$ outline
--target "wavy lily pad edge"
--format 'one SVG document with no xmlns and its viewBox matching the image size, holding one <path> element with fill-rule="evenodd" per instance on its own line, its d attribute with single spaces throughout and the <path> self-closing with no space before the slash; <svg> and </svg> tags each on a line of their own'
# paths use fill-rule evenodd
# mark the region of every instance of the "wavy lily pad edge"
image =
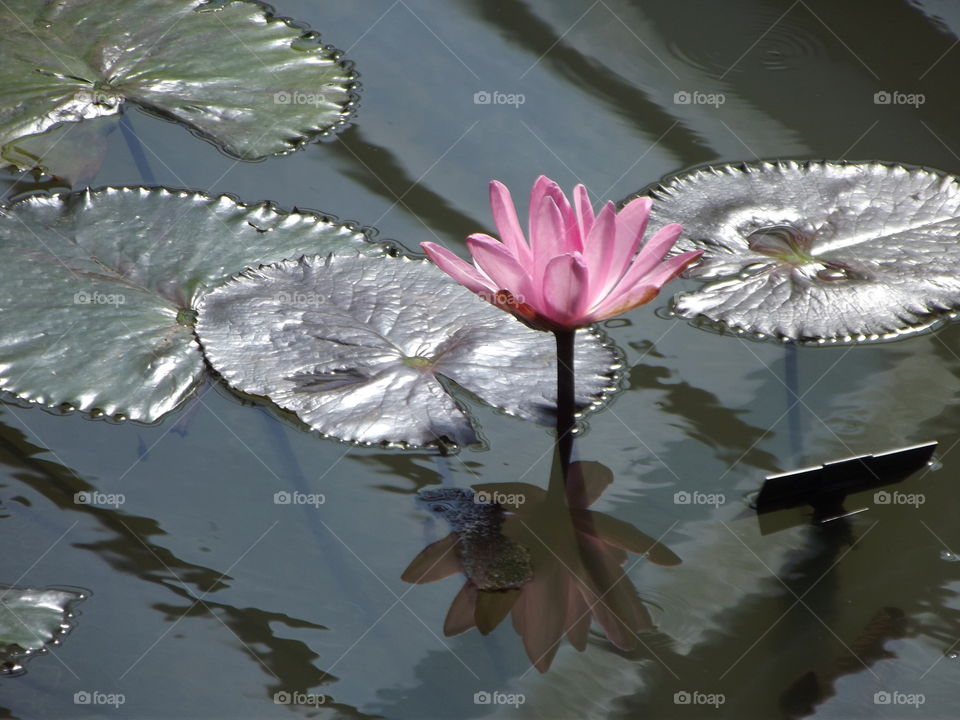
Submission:
<svg viewBox="0 0 960 720">
<path fill-rule="evenodd" d="M 180 126 L 194 136 L 213 146 L 219 152 L 230 159 L 245 162 L 260 162 L 273 157 L 283 157 L 294 153 L 313 143 L 331 141 L 340 133 L 350 127 L 357 115 L 360 106 L 362 87 L 360 76 L 353 61 L 344 59 L 345 52 L 331 44 L 324 44 L 321 40 L 321 32 L 312 29 L 308 23 L 281 14 L 271 5 L 261 0 L 243 0 L 249 4 L 257 7 L 262 13 L 265 24 L 280 23 L 301 34 L 296 40 L 312 42 L 338 66 L 346 77 L 344 85 L 348 98 L 341 106 L 338 120 L 332 124 L 302 128 L 298 137 L 284 139 L 288 149 L 255 158 L 245 158 L 229 151 L 218 141 L 207 133 L 184 122 L 159 108 L 139 104 L 125 98 L 116 115 L 118 117 L 129 110 L 128 104 L 145 114 Z M 40 164 L 33 167 L 21 167 L 0 157 L 0 169 L 7 169 L 19 173 L 38 172 L 41 178 L 55 177 L 50 168 Z M 48 133 L 63 127 L 90 121 L 83 120 L 74 122 L 56 122 L 41 133 L 20 137 L 8 144 Z M 208 4 L 215 5 L 219 0 L 206 0 Z"/>
<path fill-rule="evenodd" d="M 287 210 L 271 200 L 244 202 L 234 193 L 221 193 L 213 194 L 198 190 L 160 185 L 110 185 L 66 191 L 52 191 L 48 189 L 21 195 L 7 203 L 0 204 L 0 214 L 35 198 L 54 199 L 63 197 L 115 192 L 158 192 L 179 196 L 189 195 L 212 201 L 225 198 L 236 204 L 238 208 L 250 211 L 262 209 L 285 215 L 297 214 L 315 218 L 317 222 L 333 224 L 362 235 L 369 244 L 382 247 L 385 256 L 398 257 L 404 254 L 405 249 L 398 241 L 386 238 L 378 239 L 379 231 L 374 227 L 350 220 L 344 220 L 335 215 L 319 210 L 294 206 Z M 149 422 L 108 414 L 95 407 L 81 411 L 69 404 L 49 404 L 37 401 L 4 387 L 0 386 L 0 404 L 26 409 L 39 408 L 55 416 L 78 415 L 89 420 L 106 422 L 110 424 L 132 424 L 145 427 L 157 426 L 184 410 L 203 388 L 201 383 L 181 404 L 162 417 Z M 204 353 L 205 377 L 220 380 L 219 376 L 210 366 Z M 196 331 L 193 327 L 192 332 L 198 351 L 204 352 Z M 223 282 L 228 282 L 236 276 L 232 276 Z M 243 272 L 256 268 L 244 268 Z"/>
<path fill-rule="evenodd" d="M 773 158 L 717 163 L 706 163 L 668 174 L 629 195 L 618 204 L 618 209 L 637 198 L 651 197 L 655 203 L 665 199 L 669 192 L 686 178 L 708 174 L 720 177 L 728 174 L 750 172 L 766 168 L 786 168 L 801 170 L 817 166 L 831 166 L 838 167 L 871 165 L 893 170 L 918 171 L 933 175 L 940 179 L 952 179 L 953 183 L 960 185 L 960 176 L 935 167 L 896 161 L 866 160 L 831 160 L 823 158 Z M 781 344 L 808 347 L 864 345 L 884 343 L 934 333 L 943 326 L 960 318 L 960 301 L 956 308 L 929 315 L 928 322 L 889 333 L 866 335 L 846 335 L 827 338 L 792 338 L 769 335 L 738 327 L 700 315 L 689 318 L 674 311 L 675 304 L 682 291 L 670 299 L 669 317 L 686 319 L 692 327 L 719 335 L 766 343 L 772 340 Z M 679 277 L 696 280 L 690 271 L 697 266 L 693 265 Z M 673 249 L 670 254 L 675 255 L 679 250 Z M 651 222 L 651 231 L 657 228 Z"/>
<path fill-rule="evenodd" d="M 0 588 L 0 597 L 11 591 L 33 590 L 43 592 L 64 592 L 74 596 L 64 604 L 65 612 L 62 623 L 55 633 L 55 637 L 41 647 L 33 649 L 26 649 L 17 654 L 13 665 L 6 668 L 0 667 L 0 677 L 14 678 L 26 673 L 25 663 L 36 658 L 50 653 L 52 647 L 59 647 L 67 636 L 71 634 L 76 628 L 76 618 L 83 613 L 76 608 L 79 604 L 89 599 L 94 594 L 88 589 L 75 586 L 58 585 L 40 587 L 4 586 Z"/>
<path fill-rule="evenodd" d="M 300 32 L 300 36 L 294 41 L 307 41 L 315 43 L 318 49 L 326 53 L 340 68 L 348 79 L 344 85 L 349 99 L 341 105 L 340 117 L 335 123 L 322 127 L 303 128 L 299 137 L 285 139 L 289 149 L 257 158 L 242 158 L 227 150 L 217 141 L 198 129 L 194 128 L 158 109 L 133 103 L 142 112 L 182 126 L 195 136 L 213 145 L 219 152 L 232 159 L 247 162 L 260 162 L 272 157 L 283 157 L 298 151 L 315 142 L 329 141 L 349 127 L 356 116 L 360 105 L 362 86 L 359 80 L 361 74 L 356 70 L 354 61 L 343 59 L 345 52 L 331 44 L 324 44 L 321 40 L 321 32 L 312 29 L 308 23 L 281 14 L 271 5 L 261 0 L 243 0 L 248 3 L 259 7 L 262 12 L 265 24 L 281 23 L 293 30 Z M 208 4 L 215 5 L 223 0 L 207 0 Z"/>
<path fill-rule="evenodd" d="M 274 416 L 295 429 L 323 439 L 354 447 L 418 451 L 435 450 L 442 455 L 457 454 L 462 446 L 440 437 L 435 443 L 423 445 L 392 441 L 372 442 L 343 438 L 312 428 L 293 411 L 277 404 L 269 397 L 245 392 L 236 388 L 211 365 L 201 339 L 195 331 L 195 336 L 203 352 L 209 375 L 217 380 L 217 389 L 243 403 L 250 403 L 270 410 Z M 590 335 L 602 350 L 610 353 L 611 362 L 605 375 L 610 381 L 591 403 L 577 410 L 575 418 L 582 419 L 605 408 L 618 396 L 628 389 L 628 374 L 624 370 L 627 361 L 624 351 L 596 324 L 581 330 Z M 478 450 L 490 447 L 480 425 L 464 401 L 483 407 L 497 415 L 531 421 L 514 412 L 488 403 L 473 392 L 441 374 L 436 374 L 437 379 L 468 419 L 477 437 L 477 442 L 467 446 Z M 429 264 L 430 260 L 425 255 L 406 251 L 398 242 L 393 252 L 388 251 L 382 261 L 415 262 Z M 246 269 L 230 278 L 224 284 L 255 276 L 259 270 L 277 266 L 281 263 L 268 263 Z M 588 429 L 582 422 L 576 436 L 581 437 Z M 520 322 L 505 314 L 504 322 Z M 201 311 L 198 323 L 203 319 Z"/>
</svg>

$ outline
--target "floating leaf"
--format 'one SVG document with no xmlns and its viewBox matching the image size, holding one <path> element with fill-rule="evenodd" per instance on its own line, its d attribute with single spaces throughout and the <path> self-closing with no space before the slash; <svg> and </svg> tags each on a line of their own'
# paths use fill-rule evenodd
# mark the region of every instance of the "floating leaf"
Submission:
<svg viewBox="0 0 960 720">
<path fill-rule="evenodd" d="M 263 5 L 245 0 L 208 2 L 204 0 L 5 0 L 0 6 L 4 38 L 0 51 L 0 148 L 24 136 L 40 134 L 58 122 L 73 122 L 119 113 L 127 100 L 159 115 L 179 121 L 233 155 L 248 160 L 291 151 L 316 136 L 337 130 L 352 112 L 354 75 L 335 49 L 321 45 L 315 33 L 306 33 L 287 19 L 276 17 Z M 4 151 L 5 160 L 16 159 Z"/>
<path fill-rule="evenodd" d="M 52 589 L 27 589 L 0 585 L 0 674 L 13 674 L 22 670 L 20 662 L 46 650 L 49 645 L 57 644 L 62 636 L 71 629 L 72 607 L 87 597 L 82 593 L 68 590 Z"/>
<path fill-rule="evenodd" d="M 32 401 L 53 407 L 62 405 L 150 422 L 176 407 L 197 388 L 206 370 L 192 328 L 197 303 L 204 293 L 245 268 L 307 253 L 336 251 L 381 254 L 385 247 L 369 242 L 360 230 L 311 213 L 284 213 L 267 203 L 248 207 L 227 196 L 210 197 L 201 193 L 155 188 L 110 188 L 53 196 L 36 196 L 0 209 L 0 367 L 0 388 Z"/>
<path fill-rule="evenodd" d="M 765 162 L 756 164 L 710 168 L 675 178 L 654 191 L 653 223 L 680 222 L 686 230 L 675 250 L 705 249 L 702 259 L 688 274 L 709 281 L 700 290 L 675 297 L 675 310 L 684 317 L 702 316 L 741 332 L 803 342 L 857 342 L 890 339 L 925 330 L 949 318 L 960 305 L 960 187 L 955 178 L 928 171 L 874 163 L 864 164 Z"/>
<path fill-rule="evenodd" d="M 209 361 L 233 387 L 245 393 L 266 396 L 322 434 L 361 443 L 435 444 L 443 438 L 460 445 L 478 441 L 469 416 L 446 390 L 440 378 L 448 379 L 508 413 L 542 422 L 555 421 L 556 352 L 552 335 L 530 329 L 472 294 L 427 261 L 316 256 L 249 271 L 208 295 L 200 305 L 197 332 Z M 612 390 L 617 357 L 590 332 L 580 332 L 576 352 L 578 401 L 583 408 L 599 405 Z"/>
</svg>

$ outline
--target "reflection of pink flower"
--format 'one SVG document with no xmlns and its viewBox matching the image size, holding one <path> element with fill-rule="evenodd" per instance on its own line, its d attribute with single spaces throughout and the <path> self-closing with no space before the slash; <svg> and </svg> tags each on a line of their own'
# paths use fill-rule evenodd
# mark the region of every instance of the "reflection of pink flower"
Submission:
<svg viewBox="0 0 960 720">
<path fill-rule="evenodd" d="M 702 251 L 686 252 L 664 260 L 683 228 L 677 224 L 666 225 L 643 243 L 651 205 L 649 197 L 632 200 L 618 214 L 613 203 L 609 201 L 595 217 L 584 185 L 574 187 L 573 207 L 555 182 L 541 175 L 532 188 L 529 210 L 529 245 L 524 235 L 509 190 L 497 180 L 490 183 L 490 199 L 494 221 L 500 233 L 500 241 L 484 234 L 472 234 L 466 241 L 474 262 L 472 266 L 436 243 L 425 242 L 420 245 L 436 265 L 467 288 L 496 305 L 510 311 L 533 326 L 547 330 L 574 329 L 627 311 L 654 299 L 661 287 L 698 259 Z"/>
<path fill-rule="evenodd" d="M 613 479 L 609 470 L 597 462 L 575 462 L 571 464 L 566 503 L 552 502 L 547 490 L 518 482 L 476 486 L 493 494 L 525 498 L 522 505 L 504 507 L 510 512 L 503 525 L 503 534 L 529 549 L 533 578 L 519 588 L 499 591 L 481 590 L 469 578 L 453 601 L 444 624 L 444 635 L 455 635 L 476 627 L 483 635 L 493 630 L 509 613 L 533 665 L 543 673 L 549 668 L 564 635 L 577 650 L 585 649 L 592 618 L 597 620 L 610 642 L 622 650 L 635 648 L 638 633 L 654 629 L 650 616 L 623 568 L 628 551 L 646 555 L 654 563 L 673 566 L 681 561 L 674 553 L 627 522 L 587 509 L 602 493 Z M 458 534 L 453 533 L 422 550 L 401 576 L 406 582 L 422 584 L 463 572 L 463 565 L 458 556 Z"/>
</svg>

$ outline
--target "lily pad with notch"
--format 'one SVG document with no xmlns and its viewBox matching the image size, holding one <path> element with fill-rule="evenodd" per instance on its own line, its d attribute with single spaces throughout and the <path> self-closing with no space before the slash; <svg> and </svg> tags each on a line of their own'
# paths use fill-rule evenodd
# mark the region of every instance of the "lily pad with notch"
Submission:
<svg viewBox="0 0 960 720">
<path fill-rule="evenodd" d="M 323 435 L 357 443 L 417 446 L 476 443 L 479 439 L 472 419 L 446 386 L 449 380 L 506 413 L 548 424 L 555 422 L 556 352 L 552 335 L 532 330 L 471 293 L 426 260 L 313 255 L 247 271 L 206 296 L 199 306 L 197 332 L 209 362 L 233 388 L 244 393 L 268 398 Z M 581 411 L 595 408 L 607 400 L 618 386 L 619 355 L 595 332 L 580 331 L 576 348 L 578 405 Z"/>
<path fill-rule="evenodd" d="M 51 408 L 63 406 L 102 415 L 152 422 L 179 406 L 201 383 L 207 371 L 193 328 L 198 303 L 204 294 L 245 268 L 313 252 L 384 254 L 388 246 L 370 241 L 368 232 L 309 211 L 285 212 L 268 203 L 247 206 L 228 196 L 211 197 L 199 192 L 129 186 L 31 198 L 0 208 L 0 379 L 0 389 Z"/>
<path fill-rule="evenodd" d="M 6 146 L 24 137 L 38 135 L 58 125 L 118 114 L 129 101 L 150 112 L 181 123 L 233 156 L 250 161 L 293 151 L 312 139 L 340 130 L 353 112 L 356 102 L 354 73 L 335 48 L 320 44 L 318 35 L 274 14 L 268 6 L 248 0 L 7 0 L 0 4 L 0 20 L 5 30 L 0 50 L 0 155 L 24 169 L 37 166 L 59 174 L 46 158 L 31 164 L 28 154 L 8 151 Z"/>
<path fill-rule="evenodd" d="M 931 329 L 955 316 L 960 304 L 960 184 L 954 177 L 928 170 L 876 163 L 797 162 L 785 161 L 711 167 L 676 177 L 654 189 L 651 222 L 656 225 L 678 222 L 685 231 L 674 252 L 702 249 L 705 255 L 687 274 L 706 283 L 697 290 L 674 297 L 674 310 L 685 318 L 702 318 L 741 333 L 804 343 L 851 343 L 894 339 Z"/>
</svg>

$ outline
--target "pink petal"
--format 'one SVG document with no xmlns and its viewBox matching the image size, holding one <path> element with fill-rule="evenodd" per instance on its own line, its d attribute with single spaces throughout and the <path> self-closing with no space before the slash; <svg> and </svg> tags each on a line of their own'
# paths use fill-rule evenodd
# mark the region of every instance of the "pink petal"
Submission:
<svg viewBox="0 0 960 720">
<path fill-rule="evenodd" d="M 490 202 L 494 222 L 499 232 L 502 241 L 517 258 L 522 258 L 524 262 L 528 262 L 531 256 L 531 252 L 522 231 L 511 194 L 505 185 L 493 179 L 489 186 Z"/>
<path fill-rule="evenodd" d="M 580 228 L 582 238 L 587 238 L 594 223 L 594 215 L 588 192 L 583 184 L 577 184 L 574 189 L 573 194 L 576 213 Z"/>
<path fill-rule="evenodd" d="M 533 224 L 534 229 L 530 239 L 532 248 L 533 280 L 540 297 L 542 297 L 542 281 L 546 266 L 552 258 L 563 253 L 562 229 L 563 225 L 561 213 L 552 197 L 543 194 L 536 214 L 537 222 Z"/>
<path fill-rule="evenodd" d="M 536 252 L 534 240 L 536 227 L 539 223 L 539 217 L 538 217 L 543 199 L 547 194 L 547 190 L 549 186 L 555 183 L 545 176 L 541 175 L 535 181 L 531 189 L 528 214 L 529 214 L 528 231 L 528 236 L 532 249 Z"/>
<path fill-rule="evenodd" d="M 652 201 L 649 197 L 640 197 L 630 202 L 617 214 L 617 225 L 615 241 L 616 252 L 613 267 L 619 267 L 620 276 L 624 273 L 640 246 L 648 223 Z"/>
<path fill-rule="evenodd" d="M 639 284 L 647 285 L 651 284 L 646 276 L 659 264 L 672 247 L 682 230 L 682 226 L 675 224 L 666 226 L 658 231 L 647 241 L 626 272 L 621 271 L 617 274 L 611 271 L 606 278 L 614 277 L 614 282 L 602 292 L 598 289 L 591 293 L 593 300 L 593 309 L 597 309 L 600 303 L 605 302 L 608 296 L 614 296 Z"/>
<path fill-rule="evenodd" d="M 619 279 L 623 272 L 612 270 L 611 264 L 614 256 L 615 235 L 617 218 L 615 206 L 611 201 L 604 205 L 596 219 L 584 244 L 584 256 L 590 271 L 590 295 L 594 298 L 603 298 Z"/>
<path fill-rule="evenodd" d="M 566 197 L 557 183 L 544 176 L 540 176 L 535 183 L 531 191 L 530 210 L 530 243 L 536 256 L 536 243 L 534 239 L 538 233 L 542 219 L 541 210 L 544 198 L 551 197 L 561 213 L 560 231 L 556 233 L 555 237 L 561 248 L 560 252 L 570 252 L 582 250 L 583 244 L 576 216 Z"/>
<path fill-rule="evenodd" d="M 543 314 L 549 319 L 572 328 L 579 326 L 583 312 L 588 304 L 588 269 L 581 253 L 568 253 L 552 258 L 545 269 L 542 288 L 543 298 Z"/>
<path fill-rule="evenodd" d="M 656 268 L 671 249 L 682 232 L 682 226 L 674 223 L 665 226 L 656 232 L 645 244 L 624 276 L 624 280 L 633 279 L 634 281 L 645 276 Z"/>
<path fill-rule="evenodd" d="M 660 263 L 647 277 L 647 282 L 661 289 L 667 283 L 675 278 L 690 266 L 694 264 L 703 255 L 703 250 L 696 250 L 682 253 Z"/>
<path fill-rule="evenodd" d="M 634 285 L 628 292 L 613 292 L 599 305 L 588 313 L 589 322 L 595 322 L 624 313 L 653 300 L 659 293 L 659 287 L 647 284 Z"/>
<path fill-rule="evenodd" d="M 603 299 L 623 276 L 641 243 L 646 229 L 651 203 L 650 198 L 638 198 L 631 202 L 616 215 L 615 228 L 611 230 L 605 228 L 603 235 L 587 238 L 587 251 L 593 255 L 588 257 L 591 269 L 591 295 L 595 302 Z"/>
<path fill-rule="evenodd" d="M 484 234 L 473 234 L 468 237 L 466 243 L 476 264 L 495 284 L 497 290 L 504 289 L 509 291 L 519 303 L 533 304 L 540 301 L 535 295 L 529 273 L 531 268 L 524 267 L 504 244 Z"/>
<path fill-rule="evenodd" d="M 499 288 L 494 287 L 490 279 L 484 276 L 474 267 L 447 249 L 432 242 L 422 242 L 421 247 L 428 256 L 439 268 L 465 287 L 473 292 L 481 295 L 495 293 Z"/>
<path fill-rule="evenodd" d="M 591 309 L 588 316 L 591 322 L 622 313 L 652 300 L 663 286 L 682 272 L 699 258 L 703 251 L 698 250 L 683 253 L 663 261 L 650 273 L 638 283 L 631 286 L 626 276 L 610 294 L 597 306 Z"/>
</svg>

